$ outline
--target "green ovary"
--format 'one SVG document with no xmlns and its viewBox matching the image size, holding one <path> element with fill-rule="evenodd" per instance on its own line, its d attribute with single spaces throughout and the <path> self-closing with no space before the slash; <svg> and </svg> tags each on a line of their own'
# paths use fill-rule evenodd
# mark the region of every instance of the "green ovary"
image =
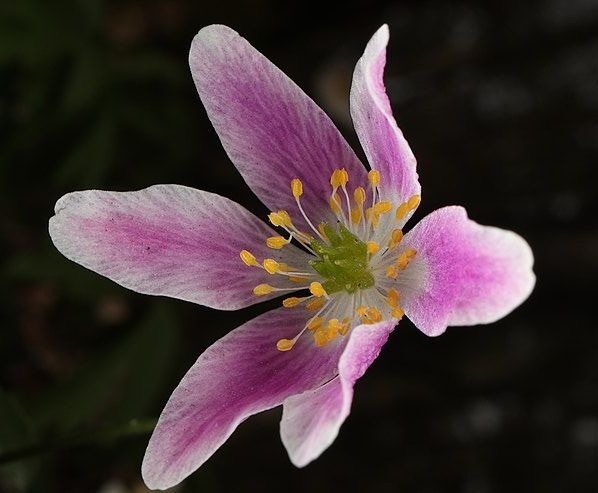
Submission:
<svg viewBox="0 0 598 493">
<path fill-rule="evenodd" d="M 367 248 L 366 244 L 349 231 L 344 225 L 339 224 L 338 232 L 325 222 L 322 226 L 329 243 L 316 240 L 312 241 L 310 246 L 318 256 L 318 260 L 311 260 L 309 265 L 326 280 L 322 284 L 328 294 L 345 290 L 351 294 L 360 289 L 365 289 L 374 286 L 375 280 L 368 267 Z"/>
</svg>

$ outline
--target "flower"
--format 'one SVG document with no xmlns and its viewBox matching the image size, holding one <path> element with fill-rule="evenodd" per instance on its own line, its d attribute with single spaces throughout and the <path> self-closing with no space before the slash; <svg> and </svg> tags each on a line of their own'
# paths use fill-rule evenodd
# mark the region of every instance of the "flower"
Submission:
<svg viewBox="0 0 598 493">
<path fill-rule="evenodd" d="M 177 185 L 158 185 L 134 192 L 83 191 L 67 194 L 58 201 L 49 228 L 54 244 L 68 258 L 137 292 L 174 297 L 226 311 L 284 295 L 283 305 L 244 324 L 209 347 L 186 374 L 166 404 L 149 443 L 142 466 L 143 479 L 151 489 L 173 487 L 203 464 L 248 416 L 282 404 L 281 437 L 293 463 L 301 467 L 319 456 L 333 441 L 350 410 L 354 384 L 376 357 L 403 313 L 428 336 L 439 336 L 450 325 L 469 325 L 492 322 L 508 314 L 529 295 L 535 282 L 532 251 L 524 240 L 512 232 L 480 225 L 468 219 L 464 208 L 453 206 L 434 211 L 403 236 L 402 228 L 421 202 L 415 158 L 393 117 L 383 83 L 388 27 L 383 25 L 371 39 L 355 69 L 351 88 L 350 107 L 354 125 L 372 170 L 367 171 L 325 113 L 288 78 L 236 32 L 216 24 L 202 29 L 193 40 L 190 53 L 191 72 L 201 99 L 227 153 L 253 191 L 272 212 L 267 216 L 277 233 L 238 204 L 216 194 Z"/>
</svg>

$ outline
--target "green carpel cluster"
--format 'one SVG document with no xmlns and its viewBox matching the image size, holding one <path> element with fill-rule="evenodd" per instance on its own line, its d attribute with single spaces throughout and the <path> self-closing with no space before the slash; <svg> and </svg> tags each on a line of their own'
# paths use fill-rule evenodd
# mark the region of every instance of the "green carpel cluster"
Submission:
<svg viewBox="0 0 598 493">
<path fill-rule="evenodd" d="M 319 258 L 309 262 L 313 269 L 321 275 L 326 281 L 322 284 L 328 294 L 345 290 L 351 294 L 360 289 L 366 289 L 374 285 L 374 278 L 368 267 L 367 248 L 366 244 L 349 231 L 344 225 L 339 223 L 337 231 L 327 223 L 323 223 L 323 230 L 328 241 L 313 240 L 309 245 Z"/>
</svg>

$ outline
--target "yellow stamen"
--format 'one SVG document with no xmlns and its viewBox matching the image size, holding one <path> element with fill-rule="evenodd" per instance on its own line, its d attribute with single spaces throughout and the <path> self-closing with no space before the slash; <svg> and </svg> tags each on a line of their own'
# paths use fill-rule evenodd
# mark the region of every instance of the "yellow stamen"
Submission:
<svg viewBox="0 0 598 493">
<path fill-rule="evenodd" d="M 302 196 L 303 192 L 303 186 L 301 180 L 300 180 L 296 178 L 291 181 L 291 188 L 293 196 L 297 199 Z"/>
<path fill-rule="evenodd" d="M 349 330 L 351 325 L 350 323 L 350 319 L 348 318 L 344 318 L 346 319 L 343 319 L 341 326 L 339 329 L 339 333 L 344 336 Z"/>
<path fill-rule="evenodd" d="M 290 241 L 281 236 L 275 236 L 267 238 L 266 243 L 269 248 L 276 249 L 280 249 L 287 245 Z"/>
<path fill-rule="evenodd" d="M 389 248 L 394 248 L 399 245 L 402 240 L 403 236 L 403 233 L 401 229 L 394 229 L 391 234 L 391 238 L 389 242 Z"/>
<path fill-rule="evenodd" d="M 401 308 L 397 307 L 393 309 L 391 313 L 391 316 L 399 320 L 401 320 L 404 315 L 404 311 Z"/>
<path fill-rule="evenodd" d="M 315 343 L 317 347 L 321 347 L 325 346 L 328 342 L 327 331 L 325 327 L 319 327 L 314 333 L 314 337 Z"/>
<path fill-rule="evenodd" d="M 297 340 L 291 339 L 280 339 L 277 343 L 277 348 L 278 350 L 283 352 L 288 351 L 292 349 L 296 341 Z"/>
<path fill-rule="evenodd" d="M 406 215 L 409 211 L 409 208 L 407 203 L 401 203 L 397 209 L 396 214 L 396 219 L 399 220 L 403 220 Z"/>
<path fill-rule="evenodd" d="M 267 284 L 260 284 L 253 289 L 253 293 L 257 296 L 261 296 L 269 294 L 275 290 L 275 288 Z"/>
<path fill-rule="evenodd" d="M 330 197 L 329 202 L 329 204 L 332 211 L 337 216 L 340 212 L 340 200 L 337 193 L 335 193 Z"/>
<path fill-rule="evenodd" d="M 299 276 L 289 276 L 289 280 L 292 282 L 297 283 L 303 283 L 308 281 L 308 278 Z"/>
<path fill-rule="evenodd" d="M 376 187 L 380 182 L 380 172 L 376 170 L 371 170 L 368 174 L 368 179 L 372 187 Z"/>
<path fill-rule="evenodd" d="M 407 203 L 408 206 L 410 210 L 412 210 L 416 209 L 419 205 L 421 201 L 421 197 L 419 195 L 415 195 L 411 197 L 410 197 Z"/>
<path fill-rule="evenodd" d="M 386 270 L 386 276 L 389 278 L 396 279 L 398 275 L 398 271 L 396 267 L 392 266 L 388 266 Z"/>
<path fill-rule="evenodd" d="M 338 169 L 334 170 L 329 181 L 334 190 L 340 187 L 344 187 L 348 181 L 348 175 L 347 171 L 343 168 L 344 169 Z"/>
<path fill-rule="evenodd" d="M 392 209 L 392 203 L 389 201 L 382 201 L 374 205 L 374 214 L 376 215 L 385 214 L 391 211 Z"/>
<path fill-rule="evenodd" d="M 328 321 L 327 334 L 326 334 L 329 341 L 333 340 L 338 335 L 339 331 L 342 327 L 341 322 L 337 319 L 332 319 Z"/>
<path fill-rule="evenodd" d="M 387 303 L 393 308 L 398 308 L 398 303 L 400 299 L 400 295 L 397 291 L 393 289 L 389 289 L 387 293 Z"/>
<path fill-rule="evenodd" d="M 292 222 L 288 213 L 284 210 L 280 210 L 276 212 L 271 212 L 267 217 L 274 226 L 285 227 L 289 228 L 293 226 Z"/>
<path fill-rule="evenodd" d="M 322 326 L 324 319 L 321 317 L 314 317 L 307 325 L 307 329 L 311 331 L 312 331 L 316 330 Z"/>
<path fill-rule="evenodd" d="M 323 223 L 319 223 L 317 227 L 318 230 L 323 237 L 323 238 L 327 240 L 328 239 L 324 229 L 324 223 L 322 222 Z"/>
<path fill-rule="evenodd" d="M 315 311 L 319 309 L 323 306 L 325 302 L 325 298 L 315 298 L 306 304 L 306 308 L 311 311 Z"/>
<path fill-rule="evenodd" d="M 294 297 L 290 297 L 285 299 L 284 299 L 282 303 L 285 308 L 292 308 L 297 306 L 304 301 L 305 298 Z"/>
<path fill-rule="evenodd" d="M 396 261 L 397 268 L 401 270 L 404 270 L 412 259 L 416 256 L 416 250 L 409 248 L 408 248 L 400 255 L 399 256 Z"/>
<path fill-rule="evenodd" d="M 367 314 L 368 307 L 361 305 L 363 306 L 359 306 L 356 310 L 356 313 L 360 316 L 365 316 L 366 312 Z"/>
<path fill-rule="evenodd" d="M 291 270 L 296 270 L 294 269 L 290 269 L 288 265 L 286 263 L 280 262 L 278 264 L 278 271 L 281 272 L 287 272 Z"/>
<path fill-rule="evenodd" d="M 347 171 L 343 168 L 339 171 L 341 171 L 341 187 L 345 187 L 349 180 L 349 176 Z"/>
<path fill-rule="evenodd" d="M 380 248 L 379 244 L 377 242 L 373 241 L 368 241 L 366 244 L 368 254 L 374 254 L 378 252 Z"/>
<path fill-rule="evenodd" d="M 382 313 L 375 307 L 370 307 L 367 314 L 369 319 L 374 323 L 380 322 L 383 318 Z"/>
<path fill-rule="evenodd" d="M 312 282 L 310 285 L 309 289 L 312 295 L 313 295 L 317 297 L 327 296 L 327 294 L 325 290 L 320 282 Z"/>
<path fill-rule="evenodd" d="M 361 219 L 361 209 L 359 208 L 355 208 L 351 211 L 351 215 L 352 223 L 355 225 L 359 224 L 359 223 Z"/>
<path fill-rule="evenodd" d="M 354 199 L 356 203 L 361 207 L 364 203 L 366 198 L 366 194 L 364 188 L 362 187 L 357 187 L 354 191 Z"/>
<path fill-rule="evenodd" d="M 268 258 L 263 261 L 263 266 L 266 271 L 270 274 L 275 274 L 281 270 L 280 268 L 280 264 L 276 261 L 273 259 Z"/>
<path fill-rule="evenodd" d="M 259 265 L 254 255 L 253 255 L 248 251 L 243 249 L 240 253 L 240 257 L 243 262 L 248 266 L 255 266 Z"/>
</svg>

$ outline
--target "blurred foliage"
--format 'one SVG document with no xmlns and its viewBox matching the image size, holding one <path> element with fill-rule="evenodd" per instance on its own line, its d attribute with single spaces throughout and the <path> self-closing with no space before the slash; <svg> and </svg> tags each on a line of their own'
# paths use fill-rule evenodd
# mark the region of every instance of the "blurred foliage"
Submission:
<svg viewBox="0 0 598 493">
<path fill-rule="evenodd" d="M 353 413 L 334 446 L 316 463 L 301 471 L 290 466 L 276 433 L 277 410 L 251 419 L 203 468 L 182 485 L 181 491 L 317 491 L 344 490 L 421 492 L 598 491 L 598 335 L 591 306 L 598 267 L 597 207 L 598 111 L 598 4 L 592 0 L 534 0 L 529 2 L 349 1 L 343 3 L 261 0 L 202 2 L 191 0 L 22 0 L 0 3 L 0 289 L 3 329 L 0 333 L 0 453 L 25 458 L 0 467 L 0 492 L 142 492 L 139 470 L 148 431 L 172 389 L 203 348 L 235 326 L 261 311 L 260 306 L 225 315 L 177 301 L 138 296 L 64 259 L 51 245 L 46 226 L 56 199 L 71 190 L 90 188 L 130 190 L 165 182 L 185 184 L 225 194 L 258 212 L 262 211 L 225 156 L 199 102 L 186 64 L 191 37 L 204 25 L 220 21 L 236 28 L 286 71 L 331 113 L 353 145 L 346 99 L 352 68 L 369 36 L 385 21 L 392 27 L 386 83 L 400 124 L 418 157 L 424 200 L 417 216 L 448 203 L 463 203 L 474 219 L 514 229 L 530 240 L 537 258 L 538 286 L 530 301 L 505 320 L 486 328 L 459 328 L 431 341 L 404 322 L 357 390 Z"/>
</svg>

